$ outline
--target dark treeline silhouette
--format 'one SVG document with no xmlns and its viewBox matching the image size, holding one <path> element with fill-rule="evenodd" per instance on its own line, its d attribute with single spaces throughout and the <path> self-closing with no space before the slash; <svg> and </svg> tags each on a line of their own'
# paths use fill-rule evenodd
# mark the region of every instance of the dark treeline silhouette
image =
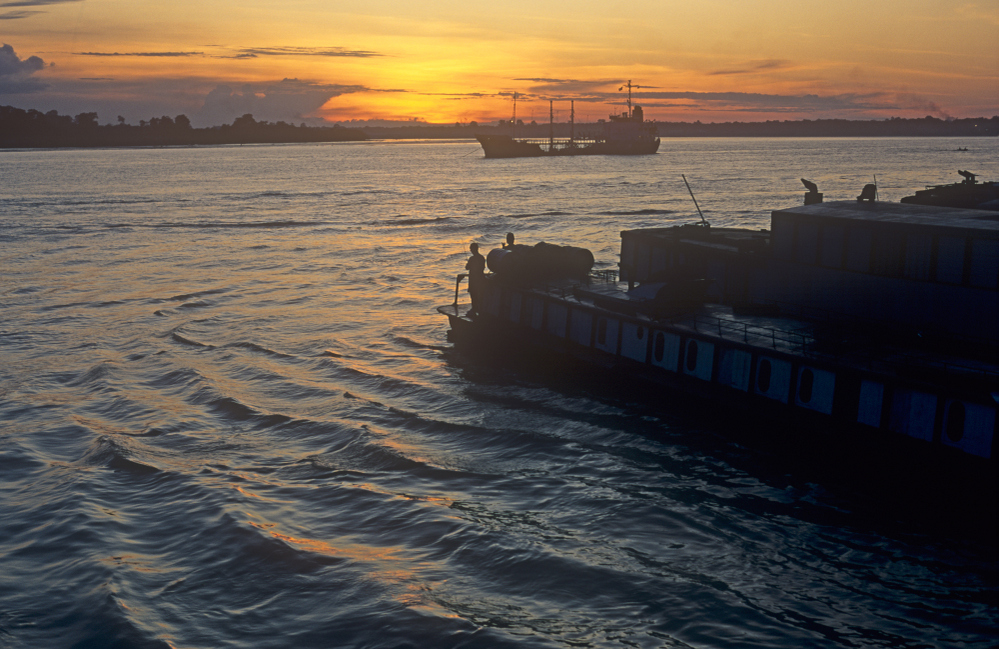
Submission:
<svg viewBox="0 0 999 649">
<path fill-rule="evenodd" d="M 0 148 L 156 146 L 359 141 L 369 139 L 468 139 L 480 134 L 503 134 L 526 138 L 546 138 L 552 132 L 548 123 L 481 125 L 477 123 L 441 125 L 366 126 L 362 128 L 297 126 L 283 122 L 257 121 L 249 114 L 236 118 L 232 124 L 207 128 L 193 128 L 187 116 L 153 118 L 136 126 L 127 124 L 119 115 L 116 124 L 99 125 L 97 112 L 82 113 L 73 117 L 52 111 L 46 113 L 0 105 Z M 999 136 L 999 116 L 976 118 L 944 119 L 929 116 L 922 118 L 891 118 L 884 120 L 853 120 L 837 119 L 710 123 L 692 122 L 656 122 L 661 137 L 802 137 Z M 598 124 L 576 123 L 571 132 L 578 137 L 599 132 Z M 554 137 L 569 137 L 570 124 L 555 123 Z"/>
<path fill-rule="evenodd" d="M 894 117 L 884 120 L 856 120 L 834 119 L 783 121 L 714 123 L 659 122 L 660 135 L 667 137 L 729 136 L 752 137 L 844 137 L 951 136 L 999 136 L 999 116 L 984 118 L 943 119 L 928 116 L 923 118 L 904 118 Z"/>
<path fill-rule="evenodd" d="M 891 118 L 884 120 L 855 120 L 835 119 L 780 121 L 708 123 L 655 121 L 661 137 L 840 137 L 999 136 L 999 116 L 984 118 L 943 119 L 928 116 L 923 118 Z M 369 137 L 380 139 L 439 138 L 466 138 L 481 134 L 511 135 L 520 138 L 547 138 L 551 132 L 549 123 L 518 123 L 515 128 L 508 121 L 500 125 L 480 125 L 473 122 L 466 125 L 443 126 L 433 125 L 408 125 L 396 127 L 364 127 Z M 576 137 L 600 132 L 599 125 L 590 123 L 577 123 L 572 127 L 567 123 L 554 123 L 554 137 L 569 137 L 571 128 Z"/>
<path fill-rule="evenodd" d="M 119 116 L 117 124 L 99 125 L 97 112 L 82 113 L 73 117 L 52 111 L 45 113 L 35 110 L 23 110 L 8 106 L 0 106 L 0 148 L 100 147 L 204 145 L 261 143 L 325 142 L 359 141 L 368 139 L 363 131 L 339 126 L 321 127 L 297 126 L 283 122 L 270 123 L 256 120 L 248 114 L 235 119 L 233 124 L 209 128 L 193 128 L 188 118 L 182 114 L 173 118 L 165 116 L 141 121 L 138 126 L 126 124 L 124 118 Z"/>
</svg>

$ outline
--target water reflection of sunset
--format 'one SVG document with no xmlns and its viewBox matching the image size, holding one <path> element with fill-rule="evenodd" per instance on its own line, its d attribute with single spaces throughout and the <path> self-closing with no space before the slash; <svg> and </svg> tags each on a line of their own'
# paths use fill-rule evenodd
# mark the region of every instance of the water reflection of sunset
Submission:
<svg viewBox="0 0 999 649">
<path fill-rule="evenodd" d="M 339 537 L 335 545 L 331 542 L 318 539 L 297 537 L 277 531 L 274 524 L 265 524 L 248 521 L 251 526 L 266 532 L 273 538 L 285 543 L 299 551 L 326 556 L 363 565 L 366 578 L 388 585 L 402 586 L 402 590 L 393 592 L 393 598 L 403 605 L 424 607 L 436 614 L 445 612 L 427 600 L 426 594 L 432 581 L 427 575 L 420 574 L 419 568 L 431 565 L 411 556 L 412 552 L 401 546 L 374 546 L 347 542 L 345 537 Z"/>
<path fill-rule="evenodd" d="M 513 230 L 521 243 L 551 242 L 589 247 L 605 269 L 617 267 L 621 230 L 691 222 L 697 214 L 679 172 L 684 171 L 714 227 L 767 227 L 772 208 L 801 203 L 801 177 L 813 178 L 829 197 L 850 198 L 876 173 L 882 200 L 893 200 L 962 168 L 999 176 L 996 139 L 882 138 L 672 138 L 661 156 L 490 161 L 469 141 L 6 151 L 0 158 L 4 239 L 0 450 L 0 636 L 17 646 L 222 647 L 537 647 L 728 646 L 735 644 L 856 647 L 878 638 L 898 646 L 932 646 L 944 637 L 988 644 L 999 625 L 986 572 L 996 544 L 963 535 L 986 518 L 949 514 L 955 499 L 882 499 L 878 490 L 741 441 L 740 420 L 717 422 L 658 388 L 642 395 L 601 371 L 584 375 L 567 366 L 466 353 L 451 344 L 435 306 L 450 303 L 472 240 L 489 250 Z M 107 0 L 35 6 L 50 12 L 112 6 Z"/>
<path fill-rule="evenodd" d="M 376 562 L 383 561 L 398 561 L 403 549 L 395 547 L 385 548 L 373 548 L 369 546 L 342 544 L 338 547 L 326 541 L 315 539 L 299 538 L 276 531 L 273 523 L 259 523 L 248 521 L 249 526 L 265 531 L 273 537 L 308 552 L 352 560 Z"/>
</svg>

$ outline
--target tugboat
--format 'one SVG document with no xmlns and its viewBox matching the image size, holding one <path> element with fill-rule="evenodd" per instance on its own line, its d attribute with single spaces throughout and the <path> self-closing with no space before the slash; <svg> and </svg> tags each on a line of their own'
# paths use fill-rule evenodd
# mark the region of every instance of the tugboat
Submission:
<svg viewBox="0 0 999 649">
<path fill-rule="evenodd" d="M 436 309 L 450 320 L 450 337 L 458 344 L 482 345 L 500 342 L 508 348 L 540 350 L 723 403 L 828 422 L 833 428 L 882 437 L 888 445 L 924 448 L 932 457 L 946 456 L 995 468 L 999 394 L 999 225 L 995 212 L 935 205 L 878 202 L 866 187 L 857 200 L 825 202 L 813 183 L 806 181 L 805 205 L 774 210 L 769 231 L 711 227 L 707 222 L 623 231 L 618 270 L 593 272 L 589 250 L 543 244 L 491 251 L 475 318 L 458 300 L 459 274 L 454 303 Z"/>
<path fill-rule="evenodd" d="M 516 138 L 505 135 L 476 135 L 477 139 L 482 146 L 486 158 L 503 158 L 581 155 L 643 155 L 656 153 L 661 143 L 655 123 L 644 121 L 644 114 L 640 105 L 632 107 L 631 94 L 632 87 L 630 80 L 627 84 L 628 92 L 628 111 L 620 115 L 610 115 L 608 121 L 600 120 L 601 131 L 598 135 L 589 137 L 575 137 L 574 102 L 571 103 L 570 118 L 570 138 L 554 138 L 554 115 L 552 102 L 550 102 L 549 138 Z M 510 123 L 516 124 L 516 94 L 514 100 L 514 116 Z"/>
</svg>

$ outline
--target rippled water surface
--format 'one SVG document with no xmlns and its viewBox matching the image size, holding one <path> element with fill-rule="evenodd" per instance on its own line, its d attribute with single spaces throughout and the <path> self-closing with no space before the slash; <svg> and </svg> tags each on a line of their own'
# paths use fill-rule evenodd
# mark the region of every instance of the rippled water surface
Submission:
<svg viewBox="0 0 999 649">
<path fill-rule="evenodd" d="M 876 174 L 882 199 L 895 200 L 927 184 L 957 181 L 959 167 L 999 180 L 999 148 L 995 139 L 667 140 L 658 156 L 486 161 L 472 141 L 120 150 L 0 151 L 0 647 L 993 647 L 999 641 L 994 536 L 976 533 L 977 520 L 941 523 L 941 503 L 902 502 L 742 439 L 743 422 L 690 408 L 670 395 L 641 393 L 599 377 L 453 350 L 435 305 L 449 303 L 471 239 L 493 247 L 512 229 L 525 244 L 541 240 L 589 247 L 603 268 L 615 268 L 620 230 L 687 221 L 697 216 L 679 174 L 686 174 L 711 224 L 768 227 L 769 210 L 801 202 L 801 176 L 817 182 L 827 199 L 853 198 Z"/>
</svg>

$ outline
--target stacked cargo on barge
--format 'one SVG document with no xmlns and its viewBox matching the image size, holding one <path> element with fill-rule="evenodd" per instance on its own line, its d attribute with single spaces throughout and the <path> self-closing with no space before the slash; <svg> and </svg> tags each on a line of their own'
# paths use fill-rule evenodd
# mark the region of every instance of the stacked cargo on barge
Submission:
<svg viewBox="0 0 999 649">
<path fill-rule="evenodd" d="M 437 309 L 449 318 L 454 339 L 485 343 L 501 340 L 519 347 L 540 349 L 729 404 L 823 419 L 838 426 L 881 433 L 886 440 L 906 438 L 955 455 L 994 461 L 999 395 L 999 223 L 994 212 L 922 205 L 859 201 L 815 202 L 772 212 L 771 230 L 715 228 L 702 224 L 623 231 L 619 271 L 534 279 L 494 272 L 487 274 L 478 317 L 468 318 L 467 306 L 454 303 Z"/>
</svg>

